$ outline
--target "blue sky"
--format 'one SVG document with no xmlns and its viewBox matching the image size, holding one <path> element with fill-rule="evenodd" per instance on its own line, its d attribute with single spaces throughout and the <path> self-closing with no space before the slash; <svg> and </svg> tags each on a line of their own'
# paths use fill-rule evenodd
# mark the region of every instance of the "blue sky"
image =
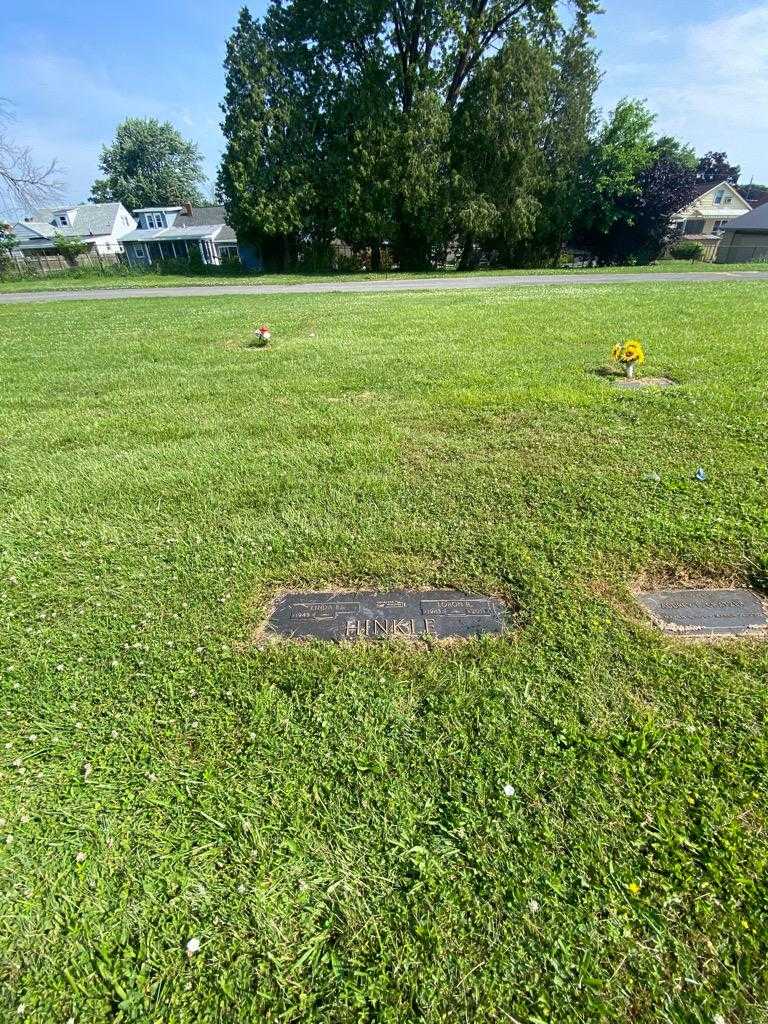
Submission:
<svg viewBox="0 0 768 1024">
<path fill-rule="evenodd" d="M 4 0 L 2 35 L 6 57 L 0 65 L 0 96 L 14 100 L 17 119 L 13 129 L 17 141 L 31 147 L 39 163 L 57 157 L 63 168 L 64 198 L 75 203 L 87 198 L 102 144 L 110 140 L 117 123 L 127 115 L 152 116 L 171 121 L 202 148 L 211 188 L 222 144 L 218 105 L 223 93 L 222 63 L 226 38 L 236 19 L 241 0 L 182 0 L 115 2 L 108 0 L 35 0 Z M 695 145 L 698 150 L 725 150 L 742 168 L 742 182 L 768 180 L 768 0 L 602 0 L 606 11 L 596 22 L 604 79 L 597 99 L 606 110 L 623 96 L 645 97 L 658 115 L 658 129 Z M 258 15 L 267 4 L 262 0 L 250 4 L 251 12 Z"/>
</svg>

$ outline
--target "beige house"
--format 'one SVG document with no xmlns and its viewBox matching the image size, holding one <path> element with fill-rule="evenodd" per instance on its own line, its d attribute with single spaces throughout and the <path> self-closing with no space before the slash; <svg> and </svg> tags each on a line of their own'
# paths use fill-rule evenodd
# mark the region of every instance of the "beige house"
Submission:
<svg viewBox="0 0 768 1024">
<path fill-rule="evenodd" d="M 738 263 L 768 260 L 768 202 L 758 207 L 741 218 L 734 220 L 724 232 L 717 256 L 717 263 Z"/>
<path fill-rule="evenodd" d="M 733 185 L 725 181 L 718 184 L 705 183 L 700 185 L 701 192 L 693 202 L 672 217 L 672 228 L 682 228 L 683 237 L 690 240 L 714 242 L 718 240 L 734 219 L 750 212 L 752 208 Z"/>
</svg>

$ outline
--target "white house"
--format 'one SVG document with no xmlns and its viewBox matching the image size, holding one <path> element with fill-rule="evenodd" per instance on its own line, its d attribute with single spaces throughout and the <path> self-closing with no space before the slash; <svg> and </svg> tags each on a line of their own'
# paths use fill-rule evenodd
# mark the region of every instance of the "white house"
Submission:
<svg viewBox="0 0 768 1024">
<path fill-rule="evenodd" d="M 169 259 L 187 259 L 194 254 L 206 264 L 215 265 L 231 261 L 238 262 L 242 259 L 236 235 L 227 223 L 224 206 L 193 207 L 189 204 L 178 206 L 149 207 L 135 210 L 134 214 L 138 221 L 138 227 L 123 238 L 127 259 L 131 265 L 146 266 Z"/>
<path fill-rule="evenodd" d="M 730 183 L 724 181 L 718 184 L 703 183 L 699 186 L 701 190 L 695 200 L 672 217 L 672 226 L 682 230 L 683 238 L 700 241 L 717 241 L 735 218 L 750 212 L 752 207 Z"/>
<path fill-rule="evenodd" d="M 78 239 L 89 245 L 89 251 L 97 255 L 115 255 L 123 252 L 122 239 L 136 228 L 136 221 L 120 202 L 96 204 L 83 204 L 55 209 L 40 209 L 30 217 L 13 225 L 13 233 L 18 240 L 18 248 L 23 254 L 38 255 L 55 253 L 55 238 L 57 234 Z"/>
</svg>

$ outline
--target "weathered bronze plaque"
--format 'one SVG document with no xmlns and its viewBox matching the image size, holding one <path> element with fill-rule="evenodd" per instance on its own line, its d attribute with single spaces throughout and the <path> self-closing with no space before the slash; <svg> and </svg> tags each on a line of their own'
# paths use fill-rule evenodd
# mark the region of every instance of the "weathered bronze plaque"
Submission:
<svg viewBox="0 0 768 1024">
<path fill-rule="evenodd" d="M 469 638 L 487 634 L 502 634 L 509 623 L 509 608 L 499 599 L 449 590 L 420 592 L 400 591 L 325 592 L 289 593 L 278 599 L 266 626 L 266 633 L 297 640 L 316 639 L 334 642 L 368 640 Z"/>
<path fill-rule="evenodd" d="M 707 635 L 738 635 L 758 633 L 768 628 L 768 619 L 764 603 L 756 592 L 746 589 L 685 589 L 681 590 L 658 590 L 639 594 L 638 599 L 661 628 L 672 634 L 696 636 Z"/>
</svg>

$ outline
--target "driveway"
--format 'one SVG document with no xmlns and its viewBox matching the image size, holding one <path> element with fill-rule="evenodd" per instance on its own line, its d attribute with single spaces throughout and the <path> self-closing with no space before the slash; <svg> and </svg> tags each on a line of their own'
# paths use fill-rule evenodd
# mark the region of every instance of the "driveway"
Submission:
<svg viewBox="0 0 768 1024">
<path fill-rule="evenodd" d="M 408 291 L 540 286 L 574 286 L 698 282 L 744 281 L 768 280 L 768 271 L 725 271 L 652 273 L 593 273 L 546 275 L 514 275 L 458 276 L 416 279 L 384 279 L 379 281 L 323 282 L 298 284 L 182 286 L 176 287 L 86 289 L 63 291 L 0 293 L 0 304 L 36 302 L 151 298 L 187 298 L 229 295 L 247 295 L 399 292 Z"/>
</svg>

